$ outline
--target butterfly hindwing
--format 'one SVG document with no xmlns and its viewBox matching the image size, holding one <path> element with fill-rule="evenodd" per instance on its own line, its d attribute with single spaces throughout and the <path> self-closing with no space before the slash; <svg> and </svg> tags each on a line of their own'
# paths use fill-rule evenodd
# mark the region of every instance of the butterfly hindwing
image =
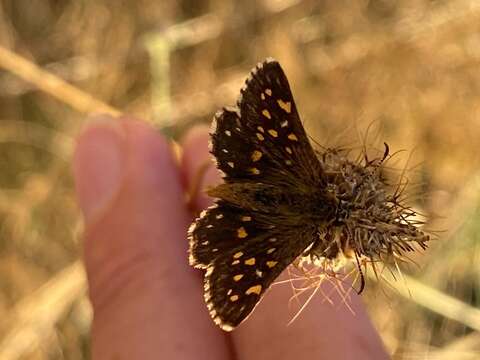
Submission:
<svg viewBox="0 0 480 360">
<path fill-rule="evenodd" d="M 270 59 L 259 65 L 253 70 L 242 91 L 236 108 L 225 108 L 216 114 L 212 131 L 212 142 L 211 151 L 217 161 L 218 168 L 224 172 L 226 182 L 234 182 L 240 180 L 250 180 L 276 184 L 280 181 L 288 186 L 294 186 L 300 179 L 307 184 L 317 184 L 321 173 L 321 166 L 309 141 L 299 117 L 289 85 L 285 75 L 278 62 Z"/>
<path fill-rule="evenodd" d="M 226 330 L 231 330 L 247 317 L 259 301 L 264 293 L 283 270 L 301 254 L 312 243 L 314 238 L 315 228 L 307 226 L 289 227 L 279 225 L 272 225 L 267 216 L 257 213 L 250 213 L 220 201 L 217 205 L 209 208 L 190 230 L 190 261 L 193 266 L 206 268 L 205 285 L 205 298 L 211 315 L 216 323 Z"/>
<path fill-rule="evenodd" d="M 220 254 L 227 252 L 242 244 L 246 238 L 257 237 L 259 233 L 266 231 L 268 226 L 264 223 L 260 223 L 257 218 L 254 221 L 251 213 L 220 200 L 217 203 L 202 212 L 197 220 L 194 222 L 189 230 L 190 246 L 190 265 L 200 268 L 207 268 L 214 260 Z"/>
</svg>

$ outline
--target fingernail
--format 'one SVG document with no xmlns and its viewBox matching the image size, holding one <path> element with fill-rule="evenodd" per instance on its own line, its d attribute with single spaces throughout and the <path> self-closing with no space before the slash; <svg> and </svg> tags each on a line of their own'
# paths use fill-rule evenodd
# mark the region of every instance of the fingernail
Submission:
<svg viewBox="0 0 480 360">
<path fill-rule="evenodd" d="M 90 119 L 87 126 L 79 137 L 74 158 L 74 169 L 75 183 L 79 205 L 84 215 L 86 223 L 90 223 L 105 213 L 106 209 L 110 208 L 113 201 L 120 188 L 124 172 L 124 153 L 125 137 L 120 120 L 104 115 Z"/>
</svg>

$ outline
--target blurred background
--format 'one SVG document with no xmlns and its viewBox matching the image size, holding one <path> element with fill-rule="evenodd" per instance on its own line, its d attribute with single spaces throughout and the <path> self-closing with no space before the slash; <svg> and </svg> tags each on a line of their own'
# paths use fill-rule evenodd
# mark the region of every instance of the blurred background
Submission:
<svg viewBox="0 0 480 360">
<path fill-rule="evenodd" d="M 0 0 L 0 359 L 88 359 L 90 312 L 80 259 L 82 226 L 75 200 L 70 166 L 75 137 L 89 112 L 128 113 L 152 123 L 168 135 L 178 139 L 193 123 L 209 123 L 217 108 L 234 103 L 249 70 L 269 55 L 279 60 L 289 78 L 301 116 L 311 134 L 321 145 L 336 146 L 338 135 L 352 143 L 370 140 L 381 149 L 385 140 L 393 151 L 406 150 L 396 155 L 398 171 L 406 168 L 413 188 L 412 205 L 428 215 L 428 228 L 441 230 L 426 252 L 411 256 L 418 265 L 402 269 L 408 281 L 397 277 L 391 286 L 369 280 L 363 296 L 373 320 L 394 359 L 480 359 L 480 313 L 478 309 L 480 282 L 480 150 L 480 3 L 476 1 L 414 0 L 266 0 L 256 1 L 210 0 L 116 1 Z M 345 129 L 353 129 L 350 138 L 345 136 Z"/>
</svg>

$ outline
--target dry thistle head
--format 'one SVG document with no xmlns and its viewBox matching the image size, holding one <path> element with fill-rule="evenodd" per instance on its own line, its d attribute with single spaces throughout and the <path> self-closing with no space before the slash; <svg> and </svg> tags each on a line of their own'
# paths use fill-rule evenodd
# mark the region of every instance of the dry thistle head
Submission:
<svg viewBox="0 0 480 360">
<path fill-rule="evenodd" d="M 425 250 L 430 237 L 417 227 L 423 224 L 418 218 L 417 213 L 407 205 L 401 202 L 402 192 L 400 184 L 390 185 L 386 178 L 384 169 L 385 163 L 389 155 L 389 149 L 386 143 L 384 157 L 369 160 L 365 155 L 359 162 L 354 162 L 348 159 L 344 150 L 329 149 L 317 154 L 323 168 L 326 181 L 326 188 L 336 204 L 335 210 L 329 222 L 319 229 L 320 237 L 312 246 L 308 253 L 314 260 L 321 258 L 334 259 L 341 254 L 346 256 L 371 262 L 381 261 L 386 262 L 395 257 L 400 257 L 403 253 L 415 250 L 416 246 Z"/>
</svg>

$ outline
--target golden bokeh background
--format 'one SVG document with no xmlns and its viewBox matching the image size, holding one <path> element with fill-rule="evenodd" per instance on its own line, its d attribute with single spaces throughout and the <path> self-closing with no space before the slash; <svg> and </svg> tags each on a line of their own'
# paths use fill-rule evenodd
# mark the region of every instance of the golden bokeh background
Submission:
<svg viewBox="0 0 480 360">
<path fill-rule="evenodd" d="M 153 123 L 166 135 L 178 138 L 195 123 L 208 123 L 218 108 L 233 103 L 251 67 L 269 55 L 279 60 L 288 75 L 300 113 L 311 134 L 320 143 L 335 147 L 337 141 L 370 142 L 381 149 L 386 141 L 393 151 L 402 150 L 394 164 L 400 171 L 406 167 L 412 186 L 412 205 L 428 215 L 428 228 L 440 230 L 426 253 L 412 256 L 419 265 L 403 268 L 407 281 L 398 276 L 391 286 L 369 280 L 364 298 L 372 318 L 393 359 L 480 359 L 480 291 L 480 206 L 480 2 L 464 0 L 341 0 L 272 0 L 250 1 L 216 0 L 112 1 L 1 0 L 0 11 L 0 359 L 88 359 L 91 315 L 81 263 L 81 220 L 73 191 L 71 159 L 75 139 L 89 112 L 124 112 Z"/>
</svg>

